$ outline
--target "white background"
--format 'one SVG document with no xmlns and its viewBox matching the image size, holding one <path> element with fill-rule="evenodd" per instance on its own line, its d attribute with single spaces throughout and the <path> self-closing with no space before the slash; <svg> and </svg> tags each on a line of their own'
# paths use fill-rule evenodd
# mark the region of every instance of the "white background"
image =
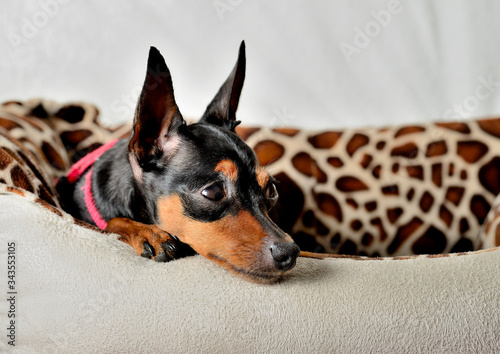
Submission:
<svg viewBox="0 0 500 354">
<path fill-rule="evenodd" d="M 363 1 L 298 1 L 213 0 L 203 1 L 88 1 L 70 0 L 12 1 L 0 0 L 0 101 L 41 97 L 59 101 L 76 100 L 90 101 L 98 105 L 105 123 L 117 123 L 131 120 L 140 87 L 143 81 L 149 46 L 154 45 L 162 52 L 172 73 L 178 104 L 185 117 L 199 117 L 234 65 L 240 41 L 245 39 L 247 48 L 247 77 L 237 117 L 247 124 L 284 125 L 310 128 L 343 127 L 413 122 L 435 119 L 455 119 L 500 114 L 500 2 L 460 0 L 447 1 L 389 0 Z"/>
</svg>

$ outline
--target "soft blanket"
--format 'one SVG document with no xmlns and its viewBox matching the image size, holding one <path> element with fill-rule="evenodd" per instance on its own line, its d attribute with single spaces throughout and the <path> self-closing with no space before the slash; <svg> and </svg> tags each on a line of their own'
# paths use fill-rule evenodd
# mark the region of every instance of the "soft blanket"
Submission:
<svg viewBox="0 0 500 354">
<path fill-rule="evenodd" d="M 76 224 L 66 214 L 61 217 L 26 198 L 5 194 L 0 196 L 0 271 L 5 299 L 14 295 L 14 301 L 1 301 L 2 337 L 1 352 L 34 353 L 128 352 L 257 353 L 273 352 L 290 353 L 404 352 L 409 353 L 434 352 L 477 352 L 490 353 L 500 351 L 499 331 L 500 325 L 500 248 L 458 255 L 436 256 L 417 256 L 401 259 L 334 258 L 325 260 L 299 259 L 296 269 L 279 285 L 256 285 L 240 279 L 198 256 L 161 264 L 137 257 L 133 250 L 110 235 L 105 235 Z M 7 295 L 7 274 L 8 244 L 13 242 L 16 268 L 14 294 Z M 10 320 L 14 321 L 14 347 L 8 344 Z M 9 312 L 16 314 L 13 320 L 8 317 Z"/>
</svg>

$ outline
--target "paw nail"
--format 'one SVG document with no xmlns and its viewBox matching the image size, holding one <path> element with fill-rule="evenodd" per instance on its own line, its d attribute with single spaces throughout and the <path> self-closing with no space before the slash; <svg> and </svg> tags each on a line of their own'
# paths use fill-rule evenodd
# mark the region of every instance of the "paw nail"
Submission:
<svg viewBox="0 0 500 354">
<path fill-rule="evenodd" d="M 168 241 L 162 243 L 161 245 L 163 249 L 167 252 L 173 257 L 174 257 L 177 252 L 177 248 L 173 241 L 168 240 Z"/>
<path fill-rule="evenodd" d="M 144 252 L 140 255 L 147 258 L 150 258 L 154 256 L 155 254 L 154 248 L 147 242 L 144 242 L 143 244 Z"/>
</svg>

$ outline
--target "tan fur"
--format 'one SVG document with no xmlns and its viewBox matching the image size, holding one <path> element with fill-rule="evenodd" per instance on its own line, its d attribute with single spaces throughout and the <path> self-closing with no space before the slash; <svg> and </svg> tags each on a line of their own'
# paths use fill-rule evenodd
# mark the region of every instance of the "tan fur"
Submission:
<svg viewBox="0 0 500 354">
<path fill-rule="evenodd" d="M 198 253 L 212 260 L 225 268 L 238 275 L 256 280 L 265 279 L 271 281 L 283 274 L 275 270 L 275 265 L 267 250 L 270 245 L 267 241 L 267 236 L 261 226 L 249 212 L 243 210 L 234 216 L 229 215 L 219 220 L 208 223 L 196 221 L 186 216 L 179 196 L 175 195 L 158 200 L 158 211 L 161 228 L 176 236 L 183 242 L 187 243 Z"/>
</svg>

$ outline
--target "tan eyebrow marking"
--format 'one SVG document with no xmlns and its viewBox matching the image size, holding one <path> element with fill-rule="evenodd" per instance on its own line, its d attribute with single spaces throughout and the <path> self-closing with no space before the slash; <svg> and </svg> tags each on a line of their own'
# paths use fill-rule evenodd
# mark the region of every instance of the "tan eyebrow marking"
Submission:
<svg viewBox="0 0 500 354">
<path fill-rule="evenodd" d="M 258 184 L 262 187 L 260 188 L 265 188 L 269 182 L 270 178 L 269 174 L 267 173 L 265 169 L 260 166 L 257 166 L 256 172 L 256 176 Z"/>
<path fill-rule="evenodd" d="M 219 172 L 224 174 L 231 182 L 235 182 L 237 180 L 238 176 L 238 172 L 237 167 L 234 162 L 228 159 L 225 159 L 218 163 L 215 169 L 215 172 Z"/>
</svg>

